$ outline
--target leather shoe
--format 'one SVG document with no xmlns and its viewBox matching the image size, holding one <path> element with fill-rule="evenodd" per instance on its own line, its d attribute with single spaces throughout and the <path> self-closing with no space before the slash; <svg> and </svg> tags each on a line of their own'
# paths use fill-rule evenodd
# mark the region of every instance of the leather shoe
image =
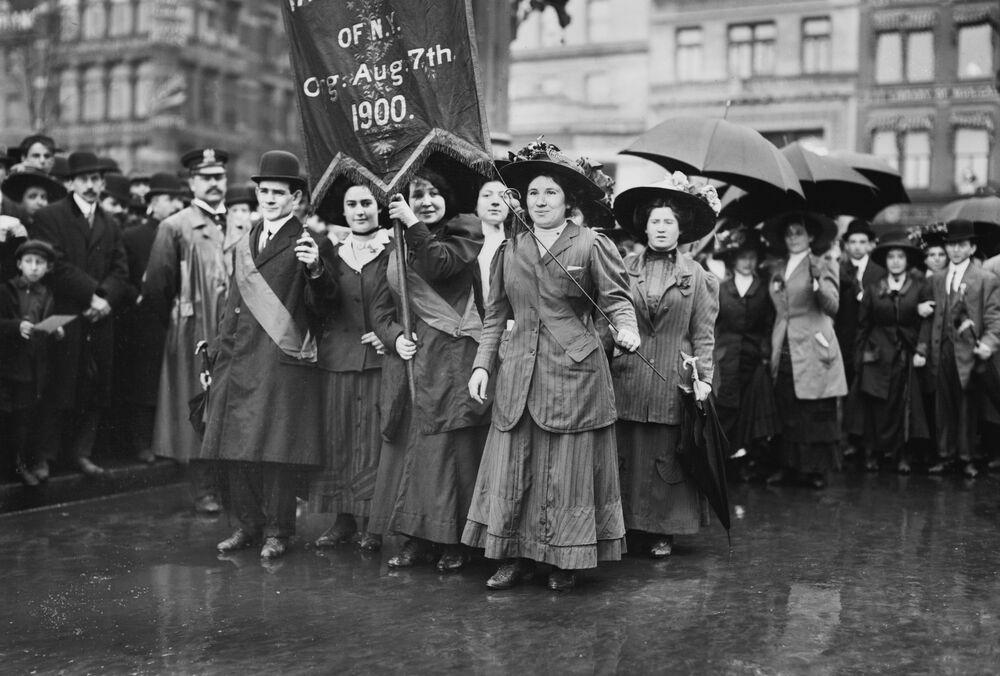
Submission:
<svg viewBox="0 0 1000 676">
<path fill-rule="evenodd" d="M 222 507 L 213 495 L 204 495 L 197 499 L 195 502 L 194 508 L 197 513 L 206 514 L 217 514 L 222 511 Z"/>
<path fill-rule="evenodd" d="M 969 479 L 973 479 L 977 477 L 979 473 L 978 469 L 975 466 L 972 462 L 967 462 L 962 471 L 964 477 Z"/>
<path fill-rule="evenodd" d="M 398 554 L 390 558 L 387 563 L 388 567 L 393 568 L 406 568 L 411 567 L 420 561 L 426 558 L 427 552 L 427 547 L 422 543 L 415 539 L 409 539 L 404 544 Z"/>
<path fill-rule="evenodd" d="M 463 568 L 469 562 L 469 556 L 461 545 L 448 545 L 436 565 L 438 572 L 444 573 L 455 572 Z"/>
<path fill-rule="evenodd" d="M 650 548 L 650 556 L 654 559 L 662 559 L 670 556 L 672 552 L 672 537 L 668 536 L 667 537 L 656 541 Z"/>
<path fill-rule="evenodd" d="M 231 536 L 217 544 L 217 550 L 221 552 L 229 552 L 236 551 L 252 547 L 258 538 L 253 534 L 241 528 L 237 528 Z"/>
<path fill-rule="evenodd" d="M 357 525 L 353 518 L 350 519 L 338 517 L 333 525 L 317 538 L 314 544 L 319 548 L 323 548 L 332 547 L 349 541 L 353 535 L 357 532 Z"/>
<path fill-rule="evenodd" d="M 50 470 L 47 461 L 43 460 L 36 465 L 32 471 L 39 481 L 43 482 L 47 481 L 50 475 Z"/>
<path fill-rule="evenodd" d="M 939 462 L 932 466 L 927 469 L 927 473 L 930 475 L 940 475 L 945 473 L 948 468 L 947 464 L 943 462 Z"/>
<path fill-rule="evenodd" d="M 380 550 L 382 543 L 381 536 L 366 532 L 361 534 L 359 541 L 359 546 L 362 551 L 374 552 Z"/>
<path fill-rule="evenodd" d="M 991 472 L 995 472 L 1000 471 L 1000 459 L 995 459 L 988 462 L 987 469 Z"/>
<path fill-rule="evenodd" d="M 24 485 L 30 487 L 37 487 L 40 483 L 40 481 L 36 474 L 31 471 L 25 466 L 21 464 L 18 464 L 17 471 L 18 476 Z"/>
<path fill-rule="evenodd" d="M 911 467 L 907 461 L 901 459 L 897 466 L 897 472 L 902 475 L 909 475 L 911 472 Z"/>
<path fill-rule="evenodd" d="M 573 572 L 559 569 L 555 569 L 550 574 L 548 580 L 548 586 L 551 590 L 560 592 L 572 590 L 576 585 L 576 577 Z"/>
<path fill-rule="evenodd" d="M 136 457 L 136 460 L 142 463 L 148 464 L 152 464 L 156 462 L 156 457 L 152 451 L 152 450 L 147 448 L 139 452 Z"/>
<path fill-rule="evenodd" d="M 527 559 L 522 558 L 509 561 L 501 565 L 493 575 L 487 580 L 486 585 L 489 589 L 499 590 L 510 589 L 523 581 L 527 581 L 534 575 L 535 569 L 534 563 Z"/>
<path fill-rule="evenodd" d="M 278 537 L 267 537 L 260 552 L 261 559 L 275 559 L 280 557 L 285 553 L 286 547 L 286 539 Z"/>
<path fill-rule="evenodd" d="M 77 458 L 77 464 L 81 472 L 88 477 L 99 477 L 105 475 L 105 470 L 101 467 L 92 462 L 89 458 L 83 457 Z"/>
</svg>

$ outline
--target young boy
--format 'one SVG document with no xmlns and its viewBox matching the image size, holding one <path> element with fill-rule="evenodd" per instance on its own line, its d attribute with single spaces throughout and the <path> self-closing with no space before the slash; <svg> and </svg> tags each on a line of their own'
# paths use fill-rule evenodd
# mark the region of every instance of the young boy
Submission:
<svg viewBox="0 0 1000 676">
<path fill-rule="evenodd" d="M 40 480 L 34 469 L 42 469 L 41 473 L 47 477 L 47 469 L 41 468 L 42 462 L 36 462 L 29 440 L 30 431 L 38 425 L 37 406 L 45 381 L 45 367 L 49 336 L 36 330 L 36 325 L 52 313 L 54 302 L 52 293 L 45 284 L 44 278 L 54 261 L 55 253 L 49 244 L 40 240 L 27 240 L 18 247 L 15 255 L 19 274 L 0 286 L 0 414 L 5 420 L 3 427 L 11 435 L 3 445 L 13 453 L 1 460 L 5 466 L 15 465 L 20 479 L 28 486 L 37 486 Z M 58 339 L 63 331 L 60 327 L 54 335 Z"/>
</svg>

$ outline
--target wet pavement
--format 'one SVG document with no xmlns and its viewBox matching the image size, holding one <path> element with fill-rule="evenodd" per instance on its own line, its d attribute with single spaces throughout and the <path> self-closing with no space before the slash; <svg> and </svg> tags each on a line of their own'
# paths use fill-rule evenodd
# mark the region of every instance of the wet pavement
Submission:
<svg viewBox="0 0 1000 676">
<path fill-rule="evenodd" d="M 588 573 L 576 592 L 550 593 L 540 581 L 506 592 L 490 592 L 482 585 L 494 566 L 480 561 L 457 575 L 441 576 L 429 567 L 387 574 L 382 555 L 367 557 L 349 545 L 321 553 L 303 545 L 327 525 L 312 517 L 300 520 L 300 539 L 284 559 L 264 567 L 253 550 L 219 559 L 213 545 L 230 532 L 224 519 L 204 519 L 191 513 L 185 487 L 173 486 L 0 518 L 0 669 L 3 673 L 276 674 L 323 673 L 699 673 L 754 674 L 817 673 L 994 674 L 1000 672 L 1000 480 L 989 478 L 972 483 L 916 477 L 840 475 L 826 492 L 741 486 L 732 491 L 739 517 L 734 521 L 731 549 L 717 524 L 696 536 L 681 537 L 670 560 L 654 562 L 636 555 Z"/>
</svg>

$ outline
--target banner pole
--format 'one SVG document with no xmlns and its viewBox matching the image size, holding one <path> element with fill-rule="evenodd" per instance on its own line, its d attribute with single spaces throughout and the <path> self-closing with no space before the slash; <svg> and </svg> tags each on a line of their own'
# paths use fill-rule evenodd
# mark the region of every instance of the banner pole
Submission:
<svg viewBox="0 0 1000 676">
<path fill-rule="evenodd" d="M 397 272 L 400 280 L 401 320 L 403 326 L 404 334 L 408 340 L 413 340 L 412 324 L 410 311 L 406 259 L 406 250 L 403 223 L 398 219 L 393 219 L 393 228 L 396 251 L 395 257 Z M 414 363 L 412 359 L 405 362 L 409 392 L 412 404 L 416 402 Z"/>
</svg>

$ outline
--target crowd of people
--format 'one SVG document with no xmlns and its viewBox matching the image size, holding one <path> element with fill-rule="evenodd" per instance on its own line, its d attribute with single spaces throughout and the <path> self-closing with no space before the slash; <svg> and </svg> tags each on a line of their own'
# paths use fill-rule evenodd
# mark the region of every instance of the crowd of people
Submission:
<svg viewBox="0 0 1000 676">
<path fill-rule="evenodd" d="M 671 555 L 674 535 L 694 534 L 709 522 L 707 503 L 685 465 L 684 406 L 712 399 L 728 439 L 730 478 L 824 488 L 831 472 L 844 468 L 975 475 L 999 468 L 997 450 L 981 442 L 999 422 L 1000 256 L 981 262 L 987 244 L 980 224 L 954 221 L 876 238 L 869 223 L 855 219 L 841 237 L 835 220 L 809 210 L 774 214 L 759 227 L 720 220 L 716 189 L 679 174 L 617 194 L 601 169 L 538 140 L 497 163 L 497 177 L 481 179 L 445 156 L 432 156 L 402 194 L 383 204 L 363 182 L 342 178 L 314 205 L 297 156 L 283 151 L 265 153 L 250 186 L 228 186 L 226 151 L 205 147 L 184 154 L 180 172 L 124 177 L 113 162 L 83 151 L 61 156 L 53 140 L 38 134 L 1 161 L 3 201 L 0 223 L 0 399 L 5 468 L 30 487 L 44 483 L 56 464 L 96 477 L 105 472 L 92 455 L 99 432 L 110 428 L 138 460 L 172 459 L 187 466 L 196 511 L 228 513 L 236 528 L 217 548 L 224 553 L 259 546 L 261 558 L 281 557 L 295 531 L 297 497 L 331 520 L 315 546 L 379 549 L 386 533 L 406 537 L 388 565 L 399 569 L 432 562 L 442 572 L 460 570 L 478 550 L 499 563 L 487 586 L 506 589 L 546 569 L 551 589 L 572 589 L 577 573 L 636 548 L 657 559 Z M 390 236 L 393 220 L 402 224 L 402 239 Z"/>
</svg>

